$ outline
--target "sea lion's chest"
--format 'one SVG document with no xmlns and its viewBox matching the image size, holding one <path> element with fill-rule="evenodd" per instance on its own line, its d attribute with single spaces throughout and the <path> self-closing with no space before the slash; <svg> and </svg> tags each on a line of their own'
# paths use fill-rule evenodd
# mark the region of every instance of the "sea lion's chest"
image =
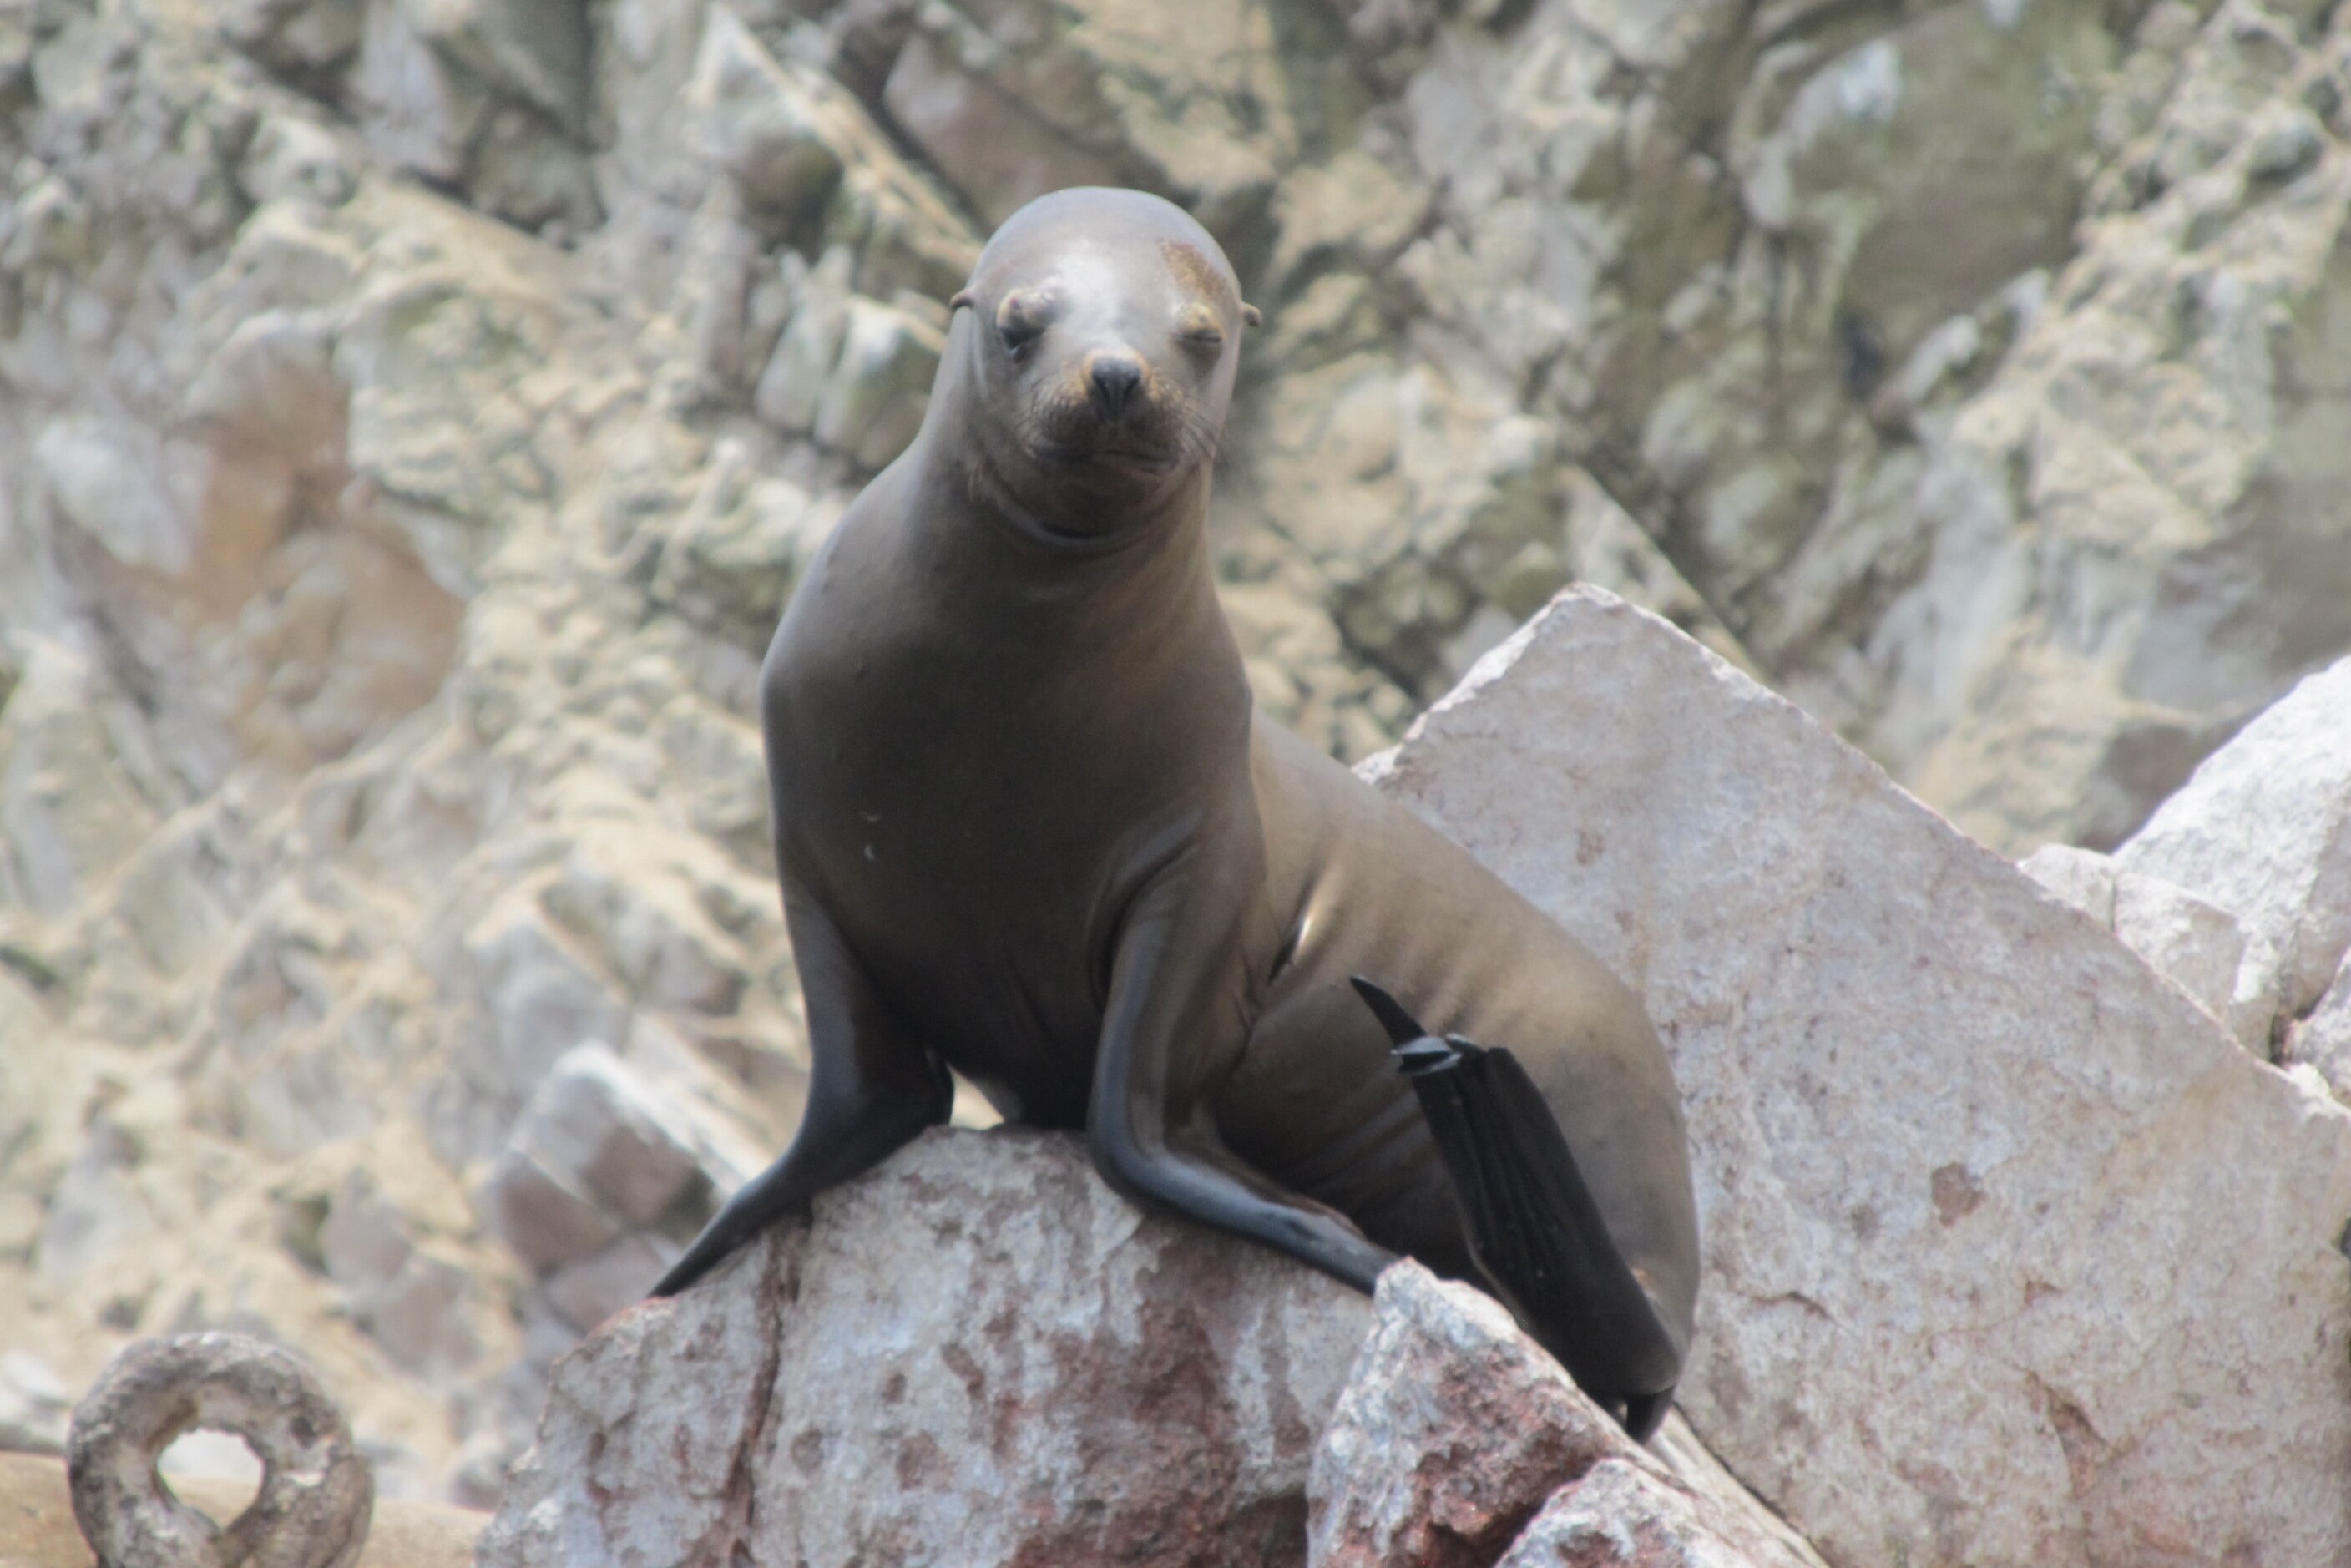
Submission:
<svg viewBox="0 0 2351 1568">
<path fill-rule="evenodd" d="M 1102 744 L 1054 698 L 1048 677 L 1001 650 L 992 661 L 930 627 L 907 626 L 900 638 L 876 637 L 872 623 L 827 643 L 820 622 L 779 639 L 767 683 L 771 789 L 785 857 L 869 971 L 886 1005 L 946 1060 L 1032 1123 L 1081 1125 L 1119 912 L 1133 888 L 1134 821 L 1154 809 L 1147 794 L 1122 786 L 1099 766 Z"/>
</svg>

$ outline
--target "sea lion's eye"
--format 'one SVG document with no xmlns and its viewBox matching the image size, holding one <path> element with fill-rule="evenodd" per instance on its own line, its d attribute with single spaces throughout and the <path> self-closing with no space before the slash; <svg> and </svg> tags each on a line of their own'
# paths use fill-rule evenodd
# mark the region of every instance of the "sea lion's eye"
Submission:
<svg viewBox="0 0 2351 1568">
<path fill-rule="evenodd" d="M 1195 306 L 1184 313 L 1177 325 L 1176 337 L 1186 346 L 1206 351 L 1220 350 L 1225 340 L 1224 331 L 1214 312 L 1204 307 Z"/>
<path fill-rule="evenodd" d="M 1007 350 L 1017 355 L 1036 340 L 1050 325 L 1052 314 L 1050 299 L 1031 292 L 1017 291 L 1004 297 L 998 308 L 996 318 L 997 331 Z"/>
</svg>

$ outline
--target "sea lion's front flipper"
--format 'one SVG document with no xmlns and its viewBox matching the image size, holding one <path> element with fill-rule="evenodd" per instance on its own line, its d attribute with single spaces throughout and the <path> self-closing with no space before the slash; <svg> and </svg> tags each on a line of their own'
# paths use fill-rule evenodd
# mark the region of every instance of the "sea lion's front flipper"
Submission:
<svg viewBox="0 0 2351 1568">
<path fill-rule="evenodd" d="M 1423 1034 L 1395 1045 L 1399 1067 L 1411 1081 L 1451 1179 L 1473 1256 L 1501 1300 L 1589 1395 L 1616 1409 L 1635 1438 L 1645 1440 L 1663 1419 L 1686 1350 L 1614 1240 L 1572 1151 L 1539 1091 L 1510 1051 Z M 1393 1040 L 1396 1019 L 1373 1003 Z"/>
<path fill-rule="evenodd" d="M 927 1127 L 946 1121 L 954 1088 L 946 1068 L 901 1028 L 883 1008 L 860 965 L 828 917 L 798 893 L 789 873 L 785 879 L 786 915 L 800 977 L 810 1039 L 812 1076 L 801 1124 L 785 1155 L 733 1195 L 649 1294 L 659 1299 L 684 1291 L 774 1220 L 803 1208 L 817 1193 L 864 1172 Z"/>
<path fill-rule="evenodd" d="M 1174 872 L 1143 890 L 1127 911 L 1116 941 L 1088 1115 L 1087 1137 L 1096 1167 L 1116 1188 L 1216 1228 L 1259 1241 L 1369 1292 L 1395 1255 L 1370 1241 L 1344 1217 L 1250 1170 L 1217 1145 L 1204 1097 L 1211 1085 L 1199 1065 L 1238 1054 L 1247 1023 L 1231 1000 L 1240 966 L 1236 923 L 1221 912 L 1230 904 Z"/>
</svg>

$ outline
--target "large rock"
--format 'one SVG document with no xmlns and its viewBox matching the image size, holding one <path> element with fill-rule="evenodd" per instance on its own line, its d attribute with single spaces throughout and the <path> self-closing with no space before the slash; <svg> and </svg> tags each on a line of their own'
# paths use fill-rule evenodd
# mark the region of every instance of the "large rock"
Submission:
<svg viewBox="0 0 2351 1568">
<path fill-rule="evenodd" d="M 1687 1105 L 1706 1250 L 1698 1339 L 1681 1404 L 1723 1460 L 1841 1563 L 2337 1563 L 2351 1554 L 2351 1515 L 2341 1479 L 2351 1461 L 2351 1271 L 2338 1245 L 2351 1211 L 2351 1114 L 2239 1051 L 2211 1019 L 2103 932 L 1893 787 L 1876 767 L 1665 624 L 1602 593 L 1566 594 L 1426 716 L 1377 773 L 1387 789 L 1479 853 L 1639 988 L 1672 1052 Z"/>
<path fill-rule="evenodd" d="M 2279 1009 L 2289 1021 L 2312 1012 L 2351 950 L 2351 658 L 2304 681 L 2205 762 L 2114 857 L 2126 870 L 2168 878 L 2225 910 L 2266 950 Z"/>
<path fill-rule="evenodd" d="M 2248 1050 L 2270 1059 L 2278 1005 L 2274 951 L 2262 937 L 2251 939 L 2229 912 L 2162 877 L 2126 869 L 2112 857 L 2072 845 L 2045 845 L 2019 862 L 2019 869 L 2089 915 L 2201 1005 Z"/>
<path fill-rule="evenodd" d="M 1627 1541 L 1704 1541 L 1726 1568 L 1819 1568 L 1819 1559 L 1714 1461 L 1675 1416 L 1654 1453 L 1635 1444 L 1491 1299 L 1465 1283 L 1444 1281 L 1408 1260 L 1384 1272 L 1375 1296 L 1376 1320 L 1316 1450 L 1310 1478 L 1309 1563 L 1316 1568 L 1486 1568 L 1508 1549 L 1510 1562 L 1534 1563 L 1570 1533 L 1543 1523 L 1579 1498 L 1573 1517 Z"/>
<path fill-rule="evenodd" d="M 1248 1564 L 1297 1563 L 1302 1554 L 1308 1460 L 1370 1322 L 1370 1304 L 1343 1286 L 1239 1239 L 1142 1214 L 1099 1182 L 1076 1140 L 1037 1133 L 931 1134 L 875 1173 L 818 1200 L 812 1223 L 780 1227 L 695 1291 L 625 1312 L 559 1364 L 536 1448 L 520 1463 L 482 1548 L 483 1568 L 579 1568 L 705 1562 L 815 1568 L 885 1561 Z"/>
</svg>

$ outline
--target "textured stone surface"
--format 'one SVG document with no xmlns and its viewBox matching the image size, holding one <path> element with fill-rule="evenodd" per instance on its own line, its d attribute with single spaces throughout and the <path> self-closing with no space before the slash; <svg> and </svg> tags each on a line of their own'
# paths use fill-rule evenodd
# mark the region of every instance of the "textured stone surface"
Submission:
<svg viewBox="0 0 2351 1568">
<path fill-rule="evenodd" d="M 1556 1511 L 1555 1495 L 1621 1469 L 1637 1477 L 1615 1528 L 1637 1531 L 1647 1514 L 1659 1512 L 1676 1530 L 1703 1514 L 1713 1523 L 1694 1532 L 1707 1541 L 1744 1541 L 1754 1553 L 1723 1560 L 1779 1568 L 1817 1567 L 1818 1560 L 1714 1463 L 1679 1423 L 1656 1456 L 1635 1445 L 1517 1326 L 1499 1304 L 1466 1284 L 1444 1281 L 1408 1261 L 1384 1273 L 1375 1298 L 1376 1318 L 1315 1451 L 1309 1482 L 1308 1562 L 1321 1568 L 1485 1568 L 1506 1552 L 1528 1551 L 1522 1533 L 1538 1515 Z"/>
<path fill-rule="evenodd" d="M 2273 1055 L 2277 1010 L 2275 967 L 2265 941 L 2250 943 L 2231 915 L 2162 877 L 2126 870 L 2111 856 L 2070 846 L 2046 845 L 2019 862 L 2020 870 L 2087 915 L 2196 1000 L 2248 1050 L 2267 1059 Z"/>
<path fill-rule="evenodd" d="M 2227 911 L 2270 951 L 2280 1011 L 2293 1019 L 2313 1009 L 2351 950 L 2351 659 L 2304 681 L 2209 759 L 2115 857 L 2123 867 L 2169 879 Z"/>
<path fill-rule="evenodd" d="M 2351 1511 L 2338 1479 L 2351 1456 L 2351 1270 L 2337 1245 L 2351 1213 L 2351 1113 L 2239 1051 L 2214 1021 L 2110 938 L 1895 789 L 1873 765 L 1658 621 L 1599 593 L 1567 594 L 1424 719 L 1381 773 L 1386 787 L 1481 855 L 1642 988 L 1687 1094 L 1706 1253 L 1698 1344 L 1679 1401 L 1710 1448 L 1835 1561 L 1959 1564 L 2334 1561 L 2351 1550 Z"/>
<path fill-rule="evenodd" d="M 138 1342 L 124 1351 L 76 1406 L 66 1456 L 74 1514 L 102 1568 L 355 1568 L 369 1531 L 374 1495 L 372 1474 L 342 1415 L 301 1361 L 285 1349 L 246 1335 L 213 1332 Z M 235 1433 L 263 1465 L 259 1488 L 251 1505 L 226 1531 L 162 1486 L 157 1467 L 172 1442 L 192 1428 Z"/>
<path fill-rule="evenodd" d="M 1708 1525 L 1682 1493 L 1630 1461 L 1610 1458 L 1552 1498 L 1496 1564 L 1496 1568 L 1748 1568 L 1761 1563 Z"/>
<path fill-rule="evenodd" d="M 1411 1563 L 1444 1568 L 1489 1564 L 1554 1490 L 1603 1458 L 1632 1452 L 1631 1442 L 1518 1332 L 1505 1309 L 1465 1285 L 1443 1283 L 1419 1267 L 1405 1264 L 1384 1275 L 1376 1297 L 1377 1319 L 1316 1449 L 1310 1480 L 1309 1562 L 1332 1568 Z"/>
<path fill-rule="evenodd" d="M 625 1312 L 559 1364 L 546 1416 L 481 1546 L 484 1568 L 702 1562 L 819 1567 L 883 1560 L 1242 1564 L 1298 1563 L 1302 1552 L 1308 1458 L 1371 1319 L 1370 1304 L 1343 1286 L 1237 1239 L 1142 1215 L 1096 1179 L 1077 1140 L 1036 1133 L 930 1134 L 873 1174 L 817 1201 L 812 1225 L 781 1227 L 695 1291 Z"/>
</svg>

